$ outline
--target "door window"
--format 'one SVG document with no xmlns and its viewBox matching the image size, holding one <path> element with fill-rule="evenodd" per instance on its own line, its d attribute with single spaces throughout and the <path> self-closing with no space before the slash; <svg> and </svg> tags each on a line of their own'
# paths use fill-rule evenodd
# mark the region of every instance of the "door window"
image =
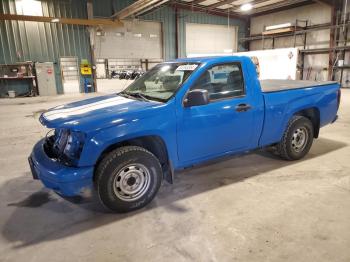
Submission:
<svg viewBox="0 0 350 262">
<path fill-rule="evenodd" d="M 223 64 L 214 66 L 207 70 L 199 77 L 195 83 L 191 88 L 191 90 L 196 89 L 203 89 L 208 91 L 210 101 L 212 102 L 216 100 L 225 99 L 239 96 L 243 96 L 245 93 L 243 76 L 241 66 L 239 63 L 231 63 L 229 64 Z"/>
</svg>

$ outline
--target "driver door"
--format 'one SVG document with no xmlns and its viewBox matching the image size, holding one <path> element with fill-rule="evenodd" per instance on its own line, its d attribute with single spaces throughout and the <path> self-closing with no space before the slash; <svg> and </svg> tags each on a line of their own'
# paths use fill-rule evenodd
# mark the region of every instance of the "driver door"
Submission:
<svg viewBox="0 0 350 262">
<path fill-rule="evenodd" d="M 198 79 L 190 89 L 204 89 L 208 91 L 209 97 L 209 104 L 190 107 L 183 107 L 179 110 L 178 129 L 177 136 L 178 144 L 179 160 L 184 163 L 212 157 L 234 151 L 243 150 L 248 147 L 252 135 L 253 117 L 254 108 L 250 108 L 246 110 L 239 110 L 242 105 L 251 105 L 250 97 L 246 93 L 242 70 L 240 62 L 231 63 L 216 65 L 205 71 Z"/>
</svg>

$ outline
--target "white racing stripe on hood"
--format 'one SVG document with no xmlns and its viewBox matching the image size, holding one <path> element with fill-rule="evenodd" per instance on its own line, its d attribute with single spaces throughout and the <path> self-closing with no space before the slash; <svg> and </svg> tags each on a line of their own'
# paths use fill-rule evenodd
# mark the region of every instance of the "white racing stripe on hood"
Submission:
<svg viewBox="0 0 350 262">
<path fill-rule="evenodd" d="M 124 104 L 133 101 L 135 101 L 130 99 L 122 97 L 115 97 L 111 98 L 92 103 L 89 103 L 85 105 L 77 106 L 76 107 L 59 109 L 61 106 L 55 108 L 43 114 L 44 118 L 48 120 L 53 120 L 61 118 L 67 118 L 70 116 L 75 115 L 79 115 L 87 113 L 91 111 L 92 111 L 109 107 Z"/>
</svg>

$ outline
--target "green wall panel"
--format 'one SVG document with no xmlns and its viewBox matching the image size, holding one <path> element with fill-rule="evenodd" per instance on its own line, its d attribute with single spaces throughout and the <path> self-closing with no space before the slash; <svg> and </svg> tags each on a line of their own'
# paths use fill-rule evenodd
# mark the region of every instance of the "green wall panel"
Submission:
<svg viewBox="0 0 350 262">
<path fill-rule="evenodd" d="M 0 64 L 11 64 L 24 61 L 45 62 L 55 62 L 57 92 L 63 93 L 62 83 L 60 75 L 59 58 L 66 56 L 74 56 L 80 59 L 91 59 L 89 43 L 89 34 L 85 26 L 54 24 L 56 23 L 47 23 L 16 21 L 0 21 Z M 44 16 L 64 17 L 73 18 L 86 18 L 86 0 L 41 0 L 42 12 Z M 14 83 L 12 88 L 9 81 L 4 81 L 0 83 L 0 93 L 6 93 L 8 89 L 14 89 L 20 93 L 26 93 L 28 86 L 24 82 L 21 89 L 19 83 Z M 15 0 L 2 0 L 0 4 L 0 12 L 5 13 L 16 14 L 16 5 Z"/>
</svg>

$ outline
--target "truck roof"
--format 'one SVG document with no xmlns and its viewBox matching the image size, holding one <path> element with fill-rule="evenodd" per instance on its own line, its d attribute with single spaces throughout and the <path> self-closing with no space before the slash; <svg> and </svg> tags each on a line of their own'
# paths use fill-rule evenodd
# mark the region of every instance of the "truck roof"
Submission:
<svg viewBox="0 0 350 262">
<path fill-rule="evenodd" d="M 206 57 L 197 57 L 185 58 L 181 58 L 173 60 L 168 61 L 171 62 L 183 62 L 196 63 L 215 62 L 222 62 L 231 61 L 232 59 L 245 60 L 249 60 L 251 59 L 247 56 L 208 56 Z"/>
</svg>

